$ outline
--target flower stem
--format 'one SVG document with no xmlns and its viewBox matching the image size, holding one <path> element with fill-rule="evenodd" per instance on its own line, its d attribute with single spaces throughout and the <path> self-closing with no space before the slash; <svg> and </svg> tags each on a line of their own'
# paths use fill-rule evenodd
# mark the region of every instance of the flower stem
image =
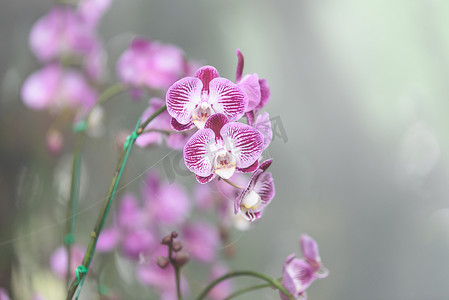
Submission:
<svg viewBox="0 0 449 300">
<path fill-rule="evenodd" d="M 79 274 L 79 278 L 77 280 L 73 280 L 68 290 L 67 300 L 71 300 L 76 292 L 78 286 L 83 282 L 88 270 L 95 252 L 96 245 L 107 216 L 118 185 L 120 180 L 133 144 L 136 138 L 141 134 L 148 123 L 162 113 L 167 108 L 164 106 L 159 109 L 132 132 L 135 133 L 135 138 L 130 139 L 128 146 L 123 150 L 117 167 L 113 177 L 106 197 L 103 203 L 103 206 L 97 219 L 96 223 L 92 232 L 90 241 L 82 262 L 82 265 L 87 271 Z"/>
<path fill-rule="evenodd" d="M 234 183 L 227 179 L 223 178 L 220 179 L 224 181 L 225 181 L 225 182 L 234 187 L 238 189 L 244 189 L 244 187 L 242 187 Z"/>
<path fill-rule="evenodd" d="M 260 289 L 268 287 L 272 287 L 273 286 L 269 283 L 265 283 L 267 284 L 262 284 L 249 287 L 239 290 L 233 293 L 227 297 L 222 300 L 229 300 L 243 294 L 251 291 Z"/>
<path fill-rule="evenodd" d="M 230 272 L 216 279 L 209 284 L 201 293 L 195 300 L 202 300 L 214 286 L 223 281 L 229 278 L 240 276 L 250 276 L 262 279 L 281 292 L 287 297 L 292 300 L 295 300 L 293 296 L 285 289 L 280 282 L 269 276 L 258 272 L 250 271 L 233 271 L 235 272 Z"/>
<path fill-rule="evenodd" d="M 67 254 L 67 285 L 70 285 L 71 261 L 71 244 L 73 244 L 75 240 L 74 236 L 76 221 L 77 205 L 79 196 L 81 165 L 82 149 L 85 138 L 85 128 L 83 128 L 76 132 L 76 143 L 73 156 L 72 167 L 70 194 L 67 209 L 66 234 L 64 238 Z M 115 84 L 103 91 L 99 96 L 93 107 L 88 111 L 83 121 L 86 125 L 92 112 L 95 107 L 101 104 L 103 104 L 110 99 L 124 91 L 125 91 L 125 87 L 121 84 Z"/>
<path fill-rule="evenodd" d="M 67 275 L 66 273 L 67 287 L 70 283 L 71 267 L 71 246 L 74 242 L 74 234 L 76 222 L 76 215 L 79 192 L 80 181 L 81 159 L 82 154 L 81 149 L 84 142 L 85 135 L 83 131 L 83 133 L 78 133 L 77 136 L 73 159 L 72 164 L 72 171 L 70 191 L 70 197 L 69 202 L 67 207 L 67 211 L 66 234 L 64 240 L 66 248 L 67 254 Z"/>
</svg>

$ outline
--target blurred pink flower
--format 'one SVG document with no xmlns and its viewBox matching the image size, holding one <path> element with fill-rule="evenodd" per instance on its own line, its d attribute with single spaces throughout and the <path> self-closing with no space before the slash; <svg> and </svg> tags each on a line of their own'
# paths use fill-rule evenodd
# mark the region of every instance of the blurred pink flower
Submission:
<svg viewBox="0 0 449 300">
<path fill-rule="evenodd" d="M 96 27 L 99 21 L 104 14 L 109 8 L 113 0 L 81 0 L 78 5 L 78 10 L 83 17 L 84 21 L 92 27 Z"/>
<path fill-rule="evenodd" d="M 139 88 L 166 89 L 183 75 L 185 71 L 185 61 L 183 51 L 179 48 L 175 46 L 154 41 L 150 41 L 144 38 L 140 37 L 134 39 L 128 49 L 120 57 L 117 64 L 117 72 L 120 79 L 123 83 L 135 88 Z"/>
<path fill-rule="evenodd" d="M 207 295 L 208 299 L 215 300 L 220 300 L 224 299 L 228 296 L 229 296 L 233 289 L 234 284 L 233 280 L 228 279 L 226 280 L 225 280 L 213 287 Z M 215 263 L 212 267 L 210 275 L 210 280 L 214 280 L 225 274 L 229 272 L 229 269 L 222 263 Z"/>
<path fill-rule="evenodd" d="M 65 246 L 61 246 L 54 251 L 50 258 L 50 266 L 53 272 L 59 277 L 65 279 L 67 272 L 67 262 L 68 258 L 67 253 Z M 86 248 L 76 245 L 71 245 L 71 261 L 70 263 L 71 269 L 70 273 L 73 278 L 75 275 L 75 269 L 81 264 Z"/>
<path fill-rule="evenodd" d="M 94 31 L 85 20 L 81 14 L 71 7 L 65 6 L 55 6 L 49 13 L 39 19 L 34 25 L 30 33 L 30 47 L 39 60 L 43 62 L 48 62 L 62 57 L 75 56 L 82 56 L 86 55 L 98 46 L 98 41 Z"/>
<path fill-rule="evenodd" d="M 157 173 L 149 173 L 144 183 L 142 194 L 145 200 L 146 209 L 149 216 L 153 220 L 164 225 L 172 225 L 179 224 L 185 221 L 190 214 L 191 208 L 191 204 L 187 192 L 182 185 L 175 183 L 169 184 L 162 181 Z"/>
<path fill-rule="evenodd" d="M 85 112 L 93 105 L 97 97 L 97 92 L 90 87 L 80 72 L 70 69 L 63 69 L 59 64 L 49 64 L 42 69 L 37 71 L 30 75 L 24 83 L 21 90 L 22 99 L 26 105 L 32 109 L 39 110 L 49 109 L 52 112 L 58 112 L 65 108 L 76 109 L 80 109 Z"/>
<path fill-rule="evenodd" d="M 209 262 L 213 261 L 216 257 L 220 244 L 220 237 L 217 228 L 208 223 L 204 222 L 198 222 L 197 222 L 184 225 L 182 231 L 182 238 L 184 241 L 185 250 L 191 255 L 191 257 L 203 262 Z"/>
<path fill-rule="evenodd" d="M 307 235 L 303 234 L 300 239 L 300 245 L 305 258 L 299 259 L 295 258 L 295 254 L 292 254 L 287 257 L 283 266 L 283 274 L 282 285 L 297 299 L 305 299 L 305 290 L 311 285 L 314 280 L 319 279 L 326 278 L 330 272 L 326 269 L 322 268 L 321 259 L 319 255 L 317 242 Z M 286 296 L 280 293 L 281 298 L 284 300 L 289 300 Z"/>
<path fill-rule="evenodd" d="M 4 288 L 0 288 L 0 300 L 10 300 L 10 298 L 7 292 Z"/>
</svg>

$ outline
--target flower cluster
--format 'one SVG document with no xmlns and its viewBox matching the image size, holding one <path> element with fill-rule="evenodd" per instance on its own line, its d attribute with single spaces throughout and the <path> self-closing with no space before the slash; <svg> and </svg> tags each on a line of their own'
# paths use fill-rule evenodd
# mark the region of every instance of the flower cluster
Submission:
<svg viewBox="0 0 449 300">
<path fill-rule="evenodd" d="M 193 77 L 185 77 L 174 83 L 168 90 L 166 96 L 167 110 L 171 117 L 171 126 L 176 131 L 183 131 L 195 128 L 199 129 L 189 139 L 183 149 L 185 163 L 188 169 L 194 173 L 199 183 L 205 184 L 218 177 L 224 180 L 230 179 L 236 172 L 253 174 L 248 185 L 235 200 L 235 214 L 241 213 L 250 221 L 260 218 L 262 211 L 274 196 L 274 187 L 272 175 L 264 171 L 271 165 L 272 159 L 259 165 L 262 153 L 268 146 L 271 141 L 272 133 L 268 113 L 259 114 L 261 109 L 267 104 L 270 94 L 267 82 L 256 74 L 242 76 L 244 60 L 241 51 L 237 50 L 238 61 L 235 84 L 226 78 L 220 77 L 218 72 L 213 66 L 205 66 L 198 69 Z M 237 122 L 246 115 L 247 124 Z"/>
</svg>

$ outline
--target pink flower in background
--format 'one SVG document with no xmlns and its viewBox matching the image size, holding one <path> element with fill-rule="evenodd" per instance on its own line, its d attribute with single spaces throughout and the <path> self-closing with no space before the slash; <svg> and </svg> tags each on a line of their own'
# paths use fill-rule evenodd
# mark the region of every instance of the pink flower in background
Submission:
<svg viewBox="0 0 449 300">
<path fill-rule="evenodd" d="M 67 253 L 65 246 L 61 246 L 54 251 L 50 258 L 50 266 L 53 272 L 59 277 L 65 279 L 67 272 L 67 262 L 68 258 Z M 71 260 L 70 264 L 71 268 L 71 276 L 74 277 L 75 275 L 75 270 L 82 262 L 86 248 L 76 245 L 71 245 Z"/>
<path fill-rule="evenodd" d="M 219 248 L 220 242 L 219 232 L 218 234 L 217 228 L 208 223 L 202 222 L 196 222 L 184 225 L 182 231 L 182 237 L 184 241 L 185 250 L 191 255 L 191 257 L 203 262 L 209 262 L 213 261 L 216 257 Z"/>
<path fill-rule="evenodd" d="M 195 133 L 188 141 L 184 149 L 184 158 L 187 168 L 191 171 L 196 174 L 197 180 L 201 183 L 206 183 L 210 181 L 217 175 L 228 180 L 233 175 L 235 170 L 242 172 L 252 172 L 257 168 L 263 145 L 263 136 L 259 131 L 247 125 L 235 122 L 229 122 L 225 115 L 219 113 L 211 116 L 207 121 L 203 129 Z"/>
<path fill-rule="evenodd" d="M 156 118 L 149 123 L 145 128 L 145 130 L 154 130 L 151 132 L 147 132 L 142 134 L 138 137 L 135 144 L 141 147 L 146 147 L 155 144 L 160 145 L 164 139 L 168 147 L 174 149 L 179 150 L 183 148 L 187 141 L 193 133 L 180 133 L 176 132 L 169 134 L 165 133 L 173 130 L 170 125 L 171 117 L 166 110 Z M 163 100 L 159 98 L 153 98 L 149 100 L 149 107 L 143 112 L 142 116 L 142 120 L 144 120 L 151 116 L 151 115 L 165 104 Z"/>
<path fill-rule="evenodd" d="M 230 295 L 233 290 L 234 283 L 233 280 L 227 280 L 223 281 L 212 288 L 207 295 L 208 299 L 215 300 L 220 300 L 224 299 L 228 296 Z M 229 270 L 224 264 L 220 263 L 215 263 L 212 267 L 210 275 L 211 280 L 214 280 L 225 274 L 229 272 Z"/>
<path fill-rule="evenodd" d="M 248 185 L 235 200 L 234 207 L 234 213 L 236 214 L 240 212 L 250 221 L 256 220 L 262 216 L 262 212 L 271 201 L 275 195 L 274 182 L 271 173 L 267 173 L 266 171 L 273 161 L 270 159 L 261 164 L 257 170 L 253 174 Z"/>
<path fill-rule="evenodd" d="M 97 250 L 101 252 L 108 252 L 113 250 L 119 244 L 124 255 L 135 260 L 139 259 L 140 255 L 148 252 L 156 247 L 159 243 L 155 235 L 151 229 L 149 216 L 145 210 L 139 204 L 137 198 L 131 194 L 126 194 L 121 200 L 119 206 L 117 225 L 109 228 L 105 228 L 100 235 L 97 244 Z"/>
<path fill-rule="evenodd" d="M 305 299 L 305 291 L 315 279 L 319 279 L 326 278 L 329 273 L 327 269 L 322 269 L 321 259 L 319 255 L 318 246 L 315 240 L 307 235 L 303 234 L 300 239 L 300 243 L 304 258 L 300 259 L 295 258 L 295 254 L 289 255 L 285 261 L 283 268 L 283 274 L 282 285 L 297 299 Z M 280 292 L 282 300 L 287 300 L 288 298 Z"/>
<path fill-rule="evenodd" d="M 183 186 L 176 183 L 169 184 L 161 180 L 157 173 L 149 173 L 144 183 L 142 194 L 145 200 L 146 209 L 149 217 L 153 222 L 157 222 L 164 225 L 174 225 L 182 223 L 190 216 L 191 208 L 190 200 L 188 196 L 187 192 Z"/>
<path fill-rule="evenodd" d="M 73 56 L 83 56 L 88 54 L 96 47 L 98 47 L 98 41 L 95 33 L 79 12 L 69 6 L 55 6 L 49 13 L 38 20 L 34 25 L 30 34 L 30 47 L 39 60 L 43 62 L 48 62 L 62 57 Z"/>
<path fill-rule="evenodd" d="M 186 77 L 178 81 L 171 86 L 167 92 L 166 97 L 168 113 L 173 117 L 172 123 L 173 129 L 181 131 L 193 128 L 195 126 L 199 129 L 203 129 L 208 118 L 215 113 L 219 113 L 223 114 L 232 122 L 236 121 L 242 117 L 248 104 L 248 98 L 239 87 L 227 79 L 219 77 L 218 71 L 214 68 L 210 66 L 206 66 L 197 70 L 195 77 Z"/>
<path fill-rule="evenodd" d="M 134 39 L 128 49 L 120 57 L 117 64 L 117 70 L 119 78 L 123 83 L 135 88 L 166 89 L 183 75 L 185 71 L 185 63 L 184 54 L 182 50 L 176 46 L 148 40 L 140 37 Z"/>
<path fill-rule="evenodd" d="M 7 292 L 4 288 L 0 288 L 0 300 L 10 300 L 10 298 Z"/>
<path fill-rule="evenodd" d="M 258 112 L 266 105 L 269 100 L 270 96 L 270 90 L 266 80 L 264 79 L 260 79 L 256 73 L 246 75 L 242 78 L 243 69 L 244 65 L 244 59 L 243 55 L 239 49 L 236 50 L 238 59 L 238 63 L 236 73 L 236 82 L 240 88 L 244 91 L 248 98 L 248 106 L 245 111 L 246 115 L 248 119 L 248 124 L 252 126 L 255 118 Z"/>
<path fill-rule="evenodd" d="M 49 109 L 52 112 L 58 112 L 65 108 L 76 109 L 81 109 L 81 111 L 87 111 L 94 103 L 97 97 L 96 91 L 91 88 L 82 75 L 78 71 L 70 69 L 63 69 L 59 64 L 50 64 L 30 75 L 23 85 L 21 93 L 23 102 L 32 109 L 39 110 Z"/>
<path fill-rule="evenodd" d="M 84 21 L 91 27 L 96 27 L 99 21 L 104 14 L 109 8 L 113 0 L 81 0 L 78 5 L 78 10 L 83 17 Z"/>
</svg>

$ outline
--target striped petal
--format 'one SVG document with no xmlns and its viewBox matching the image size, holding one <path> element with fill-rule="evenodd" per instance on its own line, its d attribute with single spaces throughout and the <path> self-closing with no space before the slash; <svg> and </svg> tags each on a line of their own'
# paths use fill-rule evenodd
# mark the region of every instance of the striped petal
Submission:
<svg viewBox="0 0 449 300">
<path fill-rule="evenodd" d="M 197 175 L 202 177 L 206 177 L 210 176 L 213 172 L 213 168 L 214 158 L 215 153 L 210 150 L 214 143 L 215 133 L 210 129 L 203 129 L 195 133 L 188 141 L 184 149 L 184 157 L 185 163 L 188 169 Z"/>
<path fill-rule="evenodd" d="M 208 92 L 209 92 L 209 83 L 214 79 L 219 77 L 219 73 L 218 72 L 214 67 L 210 66 L 204 66 L 199 69 L 196 72 L 194 76 L 200 79 L 203 85 L 203 91 Z"/>
<path fill-rule="evenodd" d="M 225 144 L 228 144 L 232 153 L 236 159 L 236 166 L 239 168 L 246 168 L 252 165 L 257 160 L 258 160 L 262 152 L 263 142 L 263 136 L 259 131 L 247 125 L 235 122 L 231 122 L 224 125 L 220 132 L 221 135 L 225 141 Z"/>
<path fill-rule="evenodd" d="M 216 113 L 221 113 L 225 114 L 228 118 L 230 122 L 236 121 L 240 119 L 243 115 L 248 105 L 248 99 L 245 93 L 235 84 L 228 80 L 224 78 L 215 78 L 210 82 L 209 87 L 209 102 Z"/>
<path fill-rule="evenodd" d="M 175 118 L 172 118 L 170 124 L 172 129 L 173 129 L 176 131 L 184 131 L 192 129 L 194 126 L 195 128 L 195 124 L 192 122 L 191 121 L 186 124 L 182 124 L 178 122 Z"/>
<path fill-rule="evenodd" d="M 192 113 L 196 107 L 200 103 L 201 97 L 201 92 L 203 85 L 200 79 L 191 77 L 186 77 L 176 82 L 171 86 L 167 92 L 166 97 L 167 109 L 168 113 L 180 123 L 184 125 L 189 123 L 192 119 Z"/>
</svg>

